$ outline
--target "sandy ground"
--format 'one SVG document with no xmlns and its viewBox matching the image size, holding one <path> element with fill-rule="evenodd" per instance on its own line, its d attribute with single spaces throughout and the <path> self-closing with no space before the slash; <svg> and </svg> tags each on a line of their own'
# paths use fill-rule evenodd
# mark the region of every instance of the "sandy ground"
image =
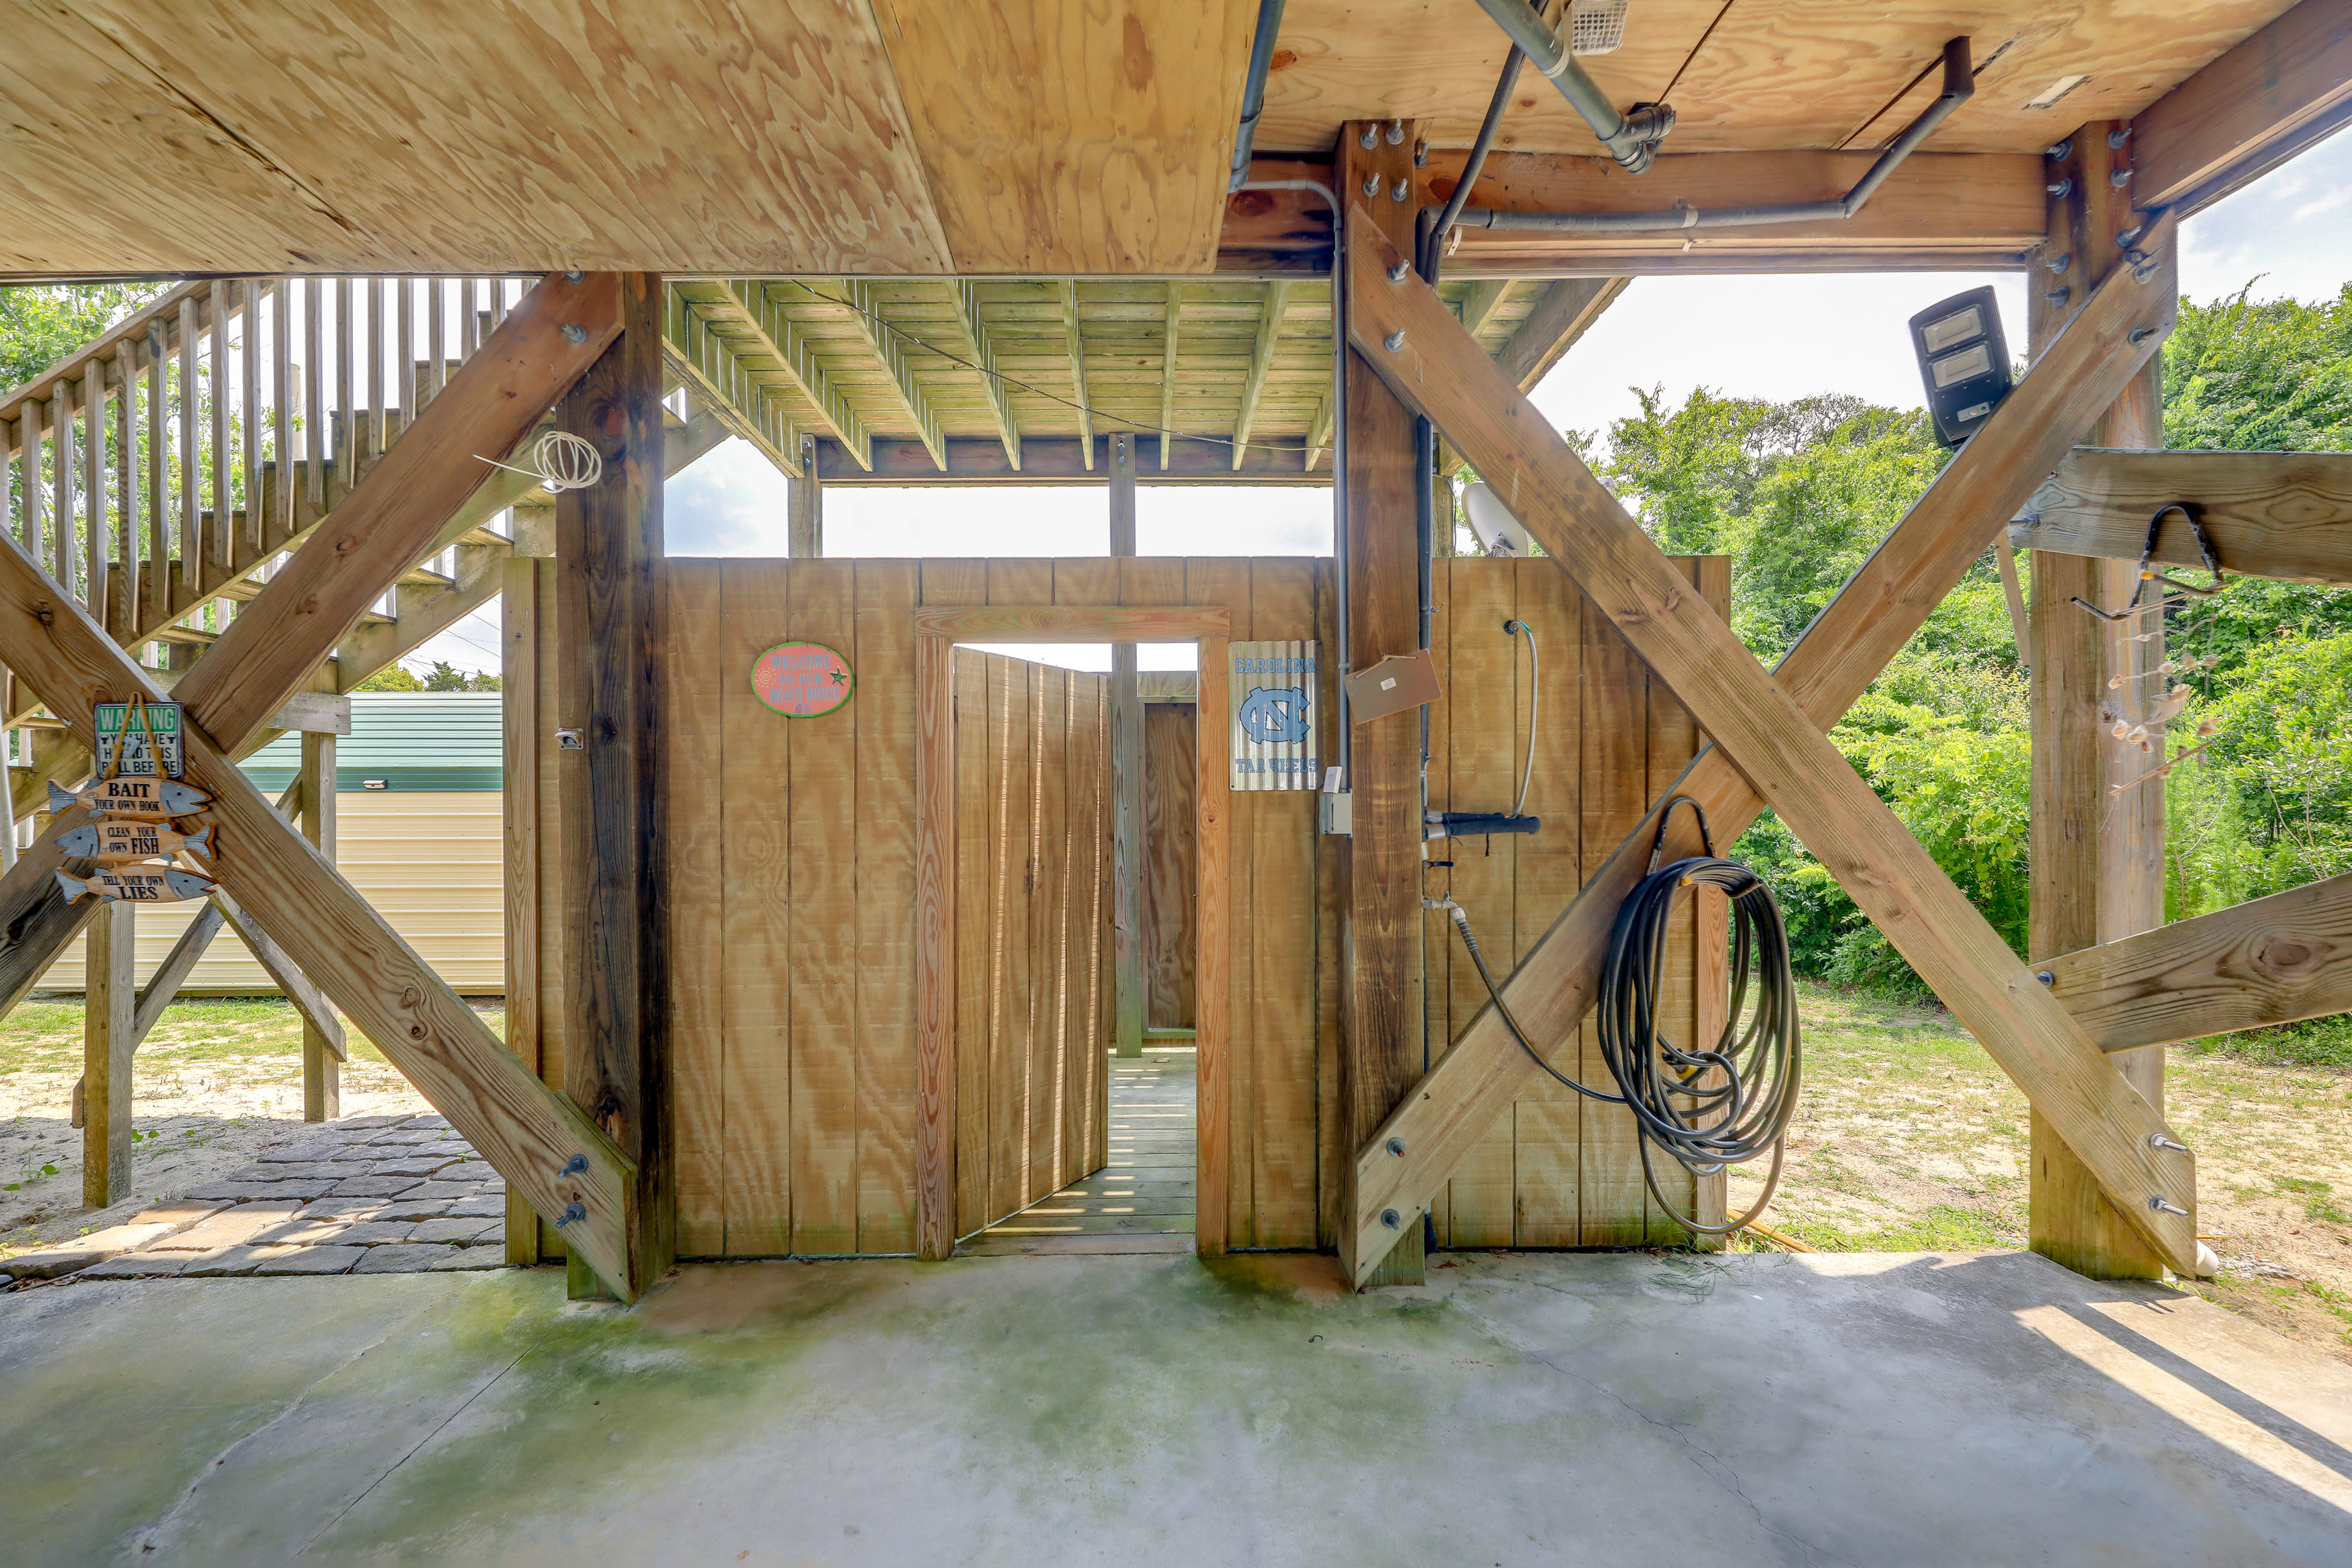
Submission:
<svg viewBox="0 0 2352 1568">
<path fill-rule="evenodd" d="M 1899 1007 L 1809 984 L 1803 990 L 1808 1071 L 1782 1187 L 1767 1221 L 1828 1251 L 1978 1251 L 2026 1246 L 2028 1108 L 2012 1084 L 1941 1009 Z M 0 1024 L 0 1247 L 20 1251 L 101 1227 L 238 1168 L 267 1148 L 302 1140 L 299 1018 L 280 1002 L 202 1003 L 173 1007 L 139 1055 L 133 1196 L 104 1212 L 80 1208 L 80 1133 L 68 1121 L 81 1055 L 79 1004 L 32 1001 Z M 2259 1067 L 2218 1055 L 2175 1051 L 2167 1074 L 2168 1117 L 2200 1155 L 2200 1227 L 2226 1266 L 2200 1293 L 2334 1357 L 2352 1363 L 2352 1074 L 2326 1068 Z M 431 1108 L 364 1043 L 341 1070 L 343 1115 L 420 1112 Z M 1731 1194 L 1738 1213 L 1758 1190 L 1735 1173 Z"/>
<path fill-rule="evenodd" d="M 139 1053 L 134 1105 L 133 1194 L 103 1211 L 81 1208 L 82 1132 L 70 1125 L 72 1089 L 79 1075 L 79 1005 L 62 1007 L 35 1000 L 8 1021 L 19 1037 L 0 1061 L 0 1247 L 15 1252 L 95 1230 L 242 1167 L 268 1148 L 304 1140 L 299 1021 L 283 1004 L 201 1005 L 172 1008 Z M 383 1059 L 363 1047 L 341 1069 L 341 1111 L 344 1116 L 424 1112 L 432 1108 Z M 68 1013 L 70 1027 L 40 1027 L 41 1016 Z"/>
<path fill-rule="evenodd" d="M 2028 1109 L 2023 1096 L 1942 1009 L 1894 1006 L 1807 984 L 1802 1001 L 1807 1070 L 1783 1184 L 1767 1222 L 1826 1249 L 1979 1249 L 2027 1245 Z M 2166 1117 L 2199 1154 L 2199 1229 L 2224 1262 L 2223 1276 L 2198 1291 L 2340 1360 L 2352 1362 L 2352 1073 L 2321 1068 L 2252 1066 L 2221 1055 L 2175 1049 L 2167 1067 Z M 1734 1173 L 1729 1197 L 1739 1213 L 1759 1189 Z"/>
</svg>

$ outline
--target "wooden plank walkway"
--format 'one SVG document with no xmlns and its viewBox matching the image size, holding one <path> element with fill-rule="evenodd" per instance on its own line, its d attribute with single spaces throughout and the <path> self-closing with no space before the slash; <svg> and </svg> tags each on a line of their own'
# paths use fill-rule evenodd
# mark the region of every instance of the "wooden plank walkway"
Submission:
<svg viewBox="0 0 2352 1568">
<path fill-rule="evenodd" d="M 1197 1100 L 1194 1051 L 1188 1047 L 1151 1047 L 1137 1058 L 1107 1058 L 1110 1068 L 1108 1164 L 988 1228 L 958 1248 L 963 1255 L 1189 1252 L 1195 1226 Z"/>
</svg>

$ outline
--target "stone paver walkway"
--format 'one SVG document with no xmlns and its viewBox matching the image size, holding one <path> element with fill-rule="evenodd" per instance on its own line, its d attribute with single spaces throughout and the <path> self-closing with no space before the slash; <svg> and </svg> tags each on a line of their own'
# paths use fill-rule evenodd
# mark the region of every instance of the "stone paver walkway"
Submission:
<svg viewBox="0 0 2352 1568">
<path fill-rule="evenodd" d="M 66 1276 L 94 1279 L 396 1272 L 496 1268 L 504 1264 L 505 1184 L 442 1116 L 361 1116 L 321 1125 L 301 1142 L 272 1151 L 226 1180 L 209 1183 L 124 1223 L 59 1246 L 0 1260 L 0 1273 L 22 1280 Z"/>
</svg>

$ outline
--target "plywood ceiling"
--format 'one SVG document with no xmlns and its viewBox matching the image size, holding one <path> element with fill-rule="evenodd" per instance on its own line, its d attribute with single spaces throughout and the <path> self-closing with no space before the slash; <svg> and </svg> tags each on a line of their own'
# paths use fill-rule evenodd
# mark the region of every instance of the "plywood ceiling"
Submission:
<svg viewBox="0 0 2352 1568">
<path fill-rule="evenodd" d="M 1255 5 L 1250 0 L 982 0 L 944 8 L 896 0 L 0 0 L 0 273 L 483 271 L 572 267 L 734 275 L 1188 275 L 1212 271 Z M 2087 120 L 2130 116 L 2287 7 L 2288 0 L 2006 0 L 1954 6 L 1916 0 L 1631 0 L 1624 47 L 1587 64 L 1621 104 L 1670 93 L 1682 120 L 1668 152 L 1874 147 L 1926 100 L 1941 42 L 1963 30 L 1975 41 L 1979 92 L 1930 142 L 1935 150 L 2032 152 Z M 1468 142 L 1506 47 L 1474 0 L 1290 0 L 1258 150 L 1327 154 L 1345 118 L 1425 117 L 1438 146 Z M 1505 131 L 1506 149 L 1590 153 L 1596 144 L 1555 93 L 1530 74 Z M 2087 79 L 2046 110 L 2025 107 L 2057 80 Z"/>
<path fill-rule="evenodd" d="M 1940 151 L 2035 152 L 2085 121 L 2128 118 L 2290 6 L 2293 0 L 2029 0 L 1958 5 L 1904 0 L 1630 0 L 1622 48 L 1581 63 L 1620 106 L 1669 96 L 1679 121 L 1665 147 L 1670 153 L 1876 146 L 1931 100 L 1939 79 L 1928 71 L 1951 37 L 1971 37 L 1978 93 L 1939 129 L 1928 144 Z M 1289 0 L 1256 146 L 1262 152 L 1328 153 L 1344 120 L 1423 117 L 1433 145 L 1466 146 L 1486 108 L 1508 44 L 1475 1 Z M 1593 153 L 1594 138 L 1553 88 L 1527 70 L 1498 144 L 1524 152 Z M 2056 82 L 2077 74 L 2088 79 L 2044 110 L 2025 107 Z"/>
<path fill-rule="evenodd" d="M 867 0 L 531 0 L 493 6 L 476 0 L 12 0 L 0 32 L 0 271 L 478 271 L 560 266 L 745 273 L 1182 272 L 1210 270 L 1255 9 L 1246 0 L 1018 0 L 926 11 L 882 0 L 887 32 Z"/>
</svg>

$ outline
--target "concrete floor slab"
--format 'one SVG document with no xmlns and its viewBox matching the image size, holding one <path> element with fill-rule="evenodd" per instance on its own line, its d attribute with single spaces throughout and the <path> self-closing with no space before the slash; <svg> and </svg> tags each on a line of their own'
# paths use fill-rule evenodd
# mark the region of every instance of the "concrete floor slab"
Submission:
<svg viewBox="0 0 2352 1568">
<path fill-rule="evenodd" d="M 690 1268 L 635 1311 L 565 1300 L 558 1272 L 91 1281 L 0 1297 L 0 1539 L 25 1563 L 974 1563 L 1550 1564 L 2344 1563 L 2352 1553 L 2352 1373 L 2193 1298 L 2152 1286 L 2095 1286 L 2032 1255 L 1698 1257 L 1447 1255 L 1426 1289 L 1344 1295 L 1327 1258 L 1017 1258 Z"/>
</svg>

